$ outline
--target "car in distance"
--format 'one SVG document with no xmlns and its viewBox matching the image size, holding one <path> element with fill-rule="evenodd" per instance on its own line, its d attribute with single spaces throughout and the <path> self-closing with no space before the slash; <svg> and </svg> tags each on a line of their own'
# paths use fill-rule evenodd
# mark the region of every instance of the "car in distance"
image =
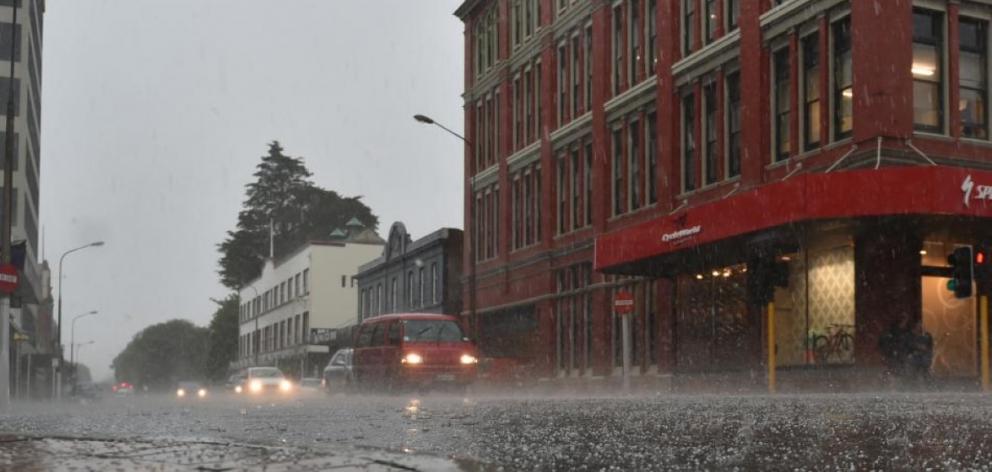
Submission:
<svg viewBox="0 0 992 472">
<path fill-rule="evenodd" d="M 253 367 L 247 369 L 243 385 L 242 386 L 243 392 L 253 395 L 274 394 L 290 394 L 294 389 L 292 382 L 286 378 L 284 374 L 276 367 Z"/>
<path fill-rule="evenodd" d="M 341 392 L 347 390 L 352 382 L 352 358 L 353 350 L 350 348 L 342 348 L 335 352 L 324 369 L 322 374 L 321 385 L 326 393 L 332 393 Z"/>
<path fill-rule="evenodd" d="M 176 395 L 178 399 L 192 398 L 203 399 L 207 397 L 208 391 L 204 386 L 197 382 L 187 381 L 179 382 L 176 391 Z"/>
<path fill-rule="evenodd" d="M 352 371 L 356 384 L 360 387 L 382 387 L 388 390 L 401 389 L 407 387 L 444 387 L 464 389 L 476 379 L 478 359 L 477 347 L 464 335 L 456 317 L 442 314 L 408 313 L 384 315 L 365 320 L 357 330 L 352 357 Z"/>
<path fill-rule="evenodd" d="M 237 394 L 243 393 L 246 374 L 243 372 L 239 372 L 229 376 L 225 384 L 225 389 L 233 392 Z"/>
<path fill-rule="evenodd" d="M 112 391 L 115 395 L 120 396 L 128 396 L 134 394 L 134 386 L 126 381 L 121 382 L 113 385 L 112 387 Z"/>
</svg>

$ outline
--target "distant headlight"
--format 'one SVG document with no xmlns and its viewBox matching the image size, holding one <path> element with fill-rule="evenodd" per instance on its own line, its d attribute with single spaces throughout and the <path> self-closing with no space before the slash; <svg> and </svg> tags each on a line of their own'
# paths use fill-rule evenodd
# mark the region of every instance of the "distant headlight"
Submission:
<svg viewBox="0 0 992 472">
<path fill-rule="evenodd" d="M 476 364 L 478 363 L 478 359 L 476 357 L 469 354 L 463 354 L 460 358 L 460 363 L 464 365 Z"/>
<path fill-rule="evenodd" d="M 280 383 L 280 388 L 283 392 L 287 392 L 291 390 L 292 389 L 292 385 L 290 381 L 286 380 L 282 380 Z"/>
<path fill-rule="evenodd" d="M 183 388 L 179 388 L 176 393 L 178 397 L 184 397 L 186 394 L 185 390 Z"/>
<path fill-rule="evenodd" d="M 422 364 L 423 360 L 422 356 L 416 353 L 409 353 L 400 361 L 405 364 Z"/>
<path fill-rule="evenodd" d="M 261 391 L 263 387 L 262 382 L 256 379 L 257 380 L 252 380 L 249 385 L 251 392 L 256 393 Z"/>
<path fill-rule="evenodd" d="M 206 389 L 202 388 L 200 388 L 197 392 L 197 396 L 200 398 L 204 398 L 207 394 L 207 393 Z"/>
<path fill-rule="evenodd" d="M 242 393 L 243 389 L 241 385 L 236 385 L 234 391 L 239 394 Z"/>
</svg>

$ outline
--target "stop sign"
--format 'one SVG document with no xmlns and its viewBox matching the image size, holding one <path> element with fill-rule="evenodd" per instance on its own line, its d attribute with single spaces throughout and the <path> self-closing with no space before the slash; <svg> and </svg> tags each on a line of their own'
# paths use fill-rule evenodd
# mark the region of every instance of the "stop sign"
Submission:
<svg viewBox="0 0 992 472">
<path fill-rule="evenodd" d="M 618 314 L 628 314 L 632 312 L 634 308 L 634 299 L 633 294 L 627 291 L 619 291 L 614 296 L 614 311 Z"/>
<path fill-rule="evenodd" d="M 7 294 L 13 293 L 17 288 L 19 280 L 17 269 L 13 264 L 0 265 L 0 292 Z"/>
</svg>

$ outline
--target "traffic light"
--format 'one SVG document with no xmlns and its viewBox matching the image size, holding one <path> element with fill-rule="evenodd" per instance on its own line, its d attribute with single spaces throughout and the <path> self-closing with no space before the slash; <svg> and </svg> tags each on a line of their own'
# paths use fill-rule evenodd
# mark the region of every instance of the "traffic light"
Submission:
<svg viewBox="0 0 992 472">
<path fill-rule="evenodd" d="M 746 285 L 748 299 L 751 304 L 762 305 L 766 304 L 773 300 L 775 287 L 788 287 L 789 277 L 789 268 L 787 263 L 777 261 L 770 257 L 760 257 L 752 260 L 748 265 L 748 269 Z"/>
<path fill-rule="evenodd" d="M 954 294 L 956 298 L 966 298 L 972 296 L 972 282 L 974 277 L 973 254 L 973 248 L 970 246 L 961 246 L 954 249 L 947 259 L 952 272 L 951 280 L 949 280 L 947 286 Z M 988 255 L 981 251 L 983 264 L 987 264 L 986 260 Z"/>
<path fill-rule="evenodd" d="M 978 244 L 974 246 L 973 263 L 973 278 L 980 283 L 992 283 L 992 261 L 989 260 L 990 256 L 990 246 L 985 244 Z"/>
</svg>

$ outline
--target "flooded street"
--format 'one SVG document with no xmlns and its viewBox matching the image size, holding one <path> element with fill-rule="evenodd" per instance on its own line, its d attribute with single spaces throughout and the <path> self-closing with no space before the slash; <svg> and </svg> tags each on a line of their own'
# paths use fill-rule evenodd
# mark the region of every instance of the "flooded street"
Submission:
<svg viewBox="0 0 992 472">
<path fill-rule="evenodd" d="M 992 462 L 992 399 L 975 394 L 918 394 L 763 396 L 522 397 L 384 396 L 342 396 L 259 402 L 218 396 L 198 403 L 165 397 L 108 398 L 90 405 L 24 407 L 18 412 L 0 417 L 1 432 L 38 437 L 82 438 L 106 440 L 143 441 L 156 445 L 185 442 L 198 444 L 145 456 L 140 465 L 168 464 L 182 468 L 223 462 L 223 451 L 244 466 L 299 462 L 298 468 L 316 457 L 368 456 L 378 454 L 412 460 L 406 467 L 424 470 L 452 467 L 470 469 L 643 470 L 756 469 L 827 470 L 904 469 L 982 469 Z M 247 445 L 273 448 L 271 455 L 244 452 Z M 3 443 L 0 458 L 10 460 L 12 443 Z M 189 451 L 200 451 L 200 463 L 188 458 Z"/>
</svg>

